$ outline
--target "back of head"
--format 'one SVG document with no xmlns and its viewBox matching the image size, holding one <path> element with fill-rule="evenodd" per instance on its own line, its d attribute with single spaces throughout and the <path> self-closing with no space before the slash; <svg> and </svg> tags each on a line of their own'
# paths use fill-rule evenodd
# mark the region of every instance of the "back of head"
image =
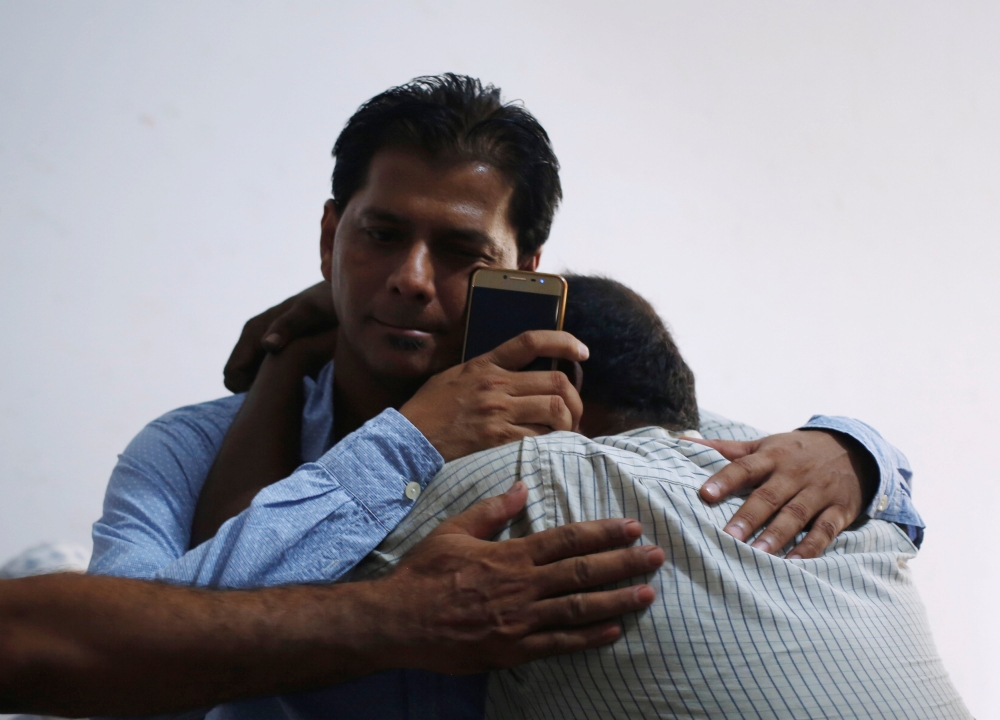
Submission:
<svg viewBox="0 0 1000 720">
<path fill-rule="evenodd" d="M 648 302 L 623 284 L 604 277 L 567 275 L 568 291 L 564 328 L 588 346 L 591 351 L 590 358 L 583 363 L 583 382 L 580 393 L 586 407 L 598 403 L 610 414 L 612 421 L 608 434 L 646 425 L 657 425 L 673 430 L 697 429 L 699 422 L 693 374 L 680 354 L 665 324 Z"/>
<path fill-rule="evenodd" d="M 449 74 L 416 78 L 407 84 L 389 89 L 366 102 L 350 119 L 336 141 L 333 151 L 336 162 L 332 179 L 333 198 L 337 210 L 342 213 L 351 197 L 364 185 L 371 160 L 380 149 L 391 147 L 422 150 L 445 161 L 478 160 L 496 168 L 513 186 L 510 221 L 517 232 L 519 257 L 534 255 L 548 237 L 553 217 L 561 197 L 559 166 L 546 132 L 534 117 L 520 105 L 502 102 L 499 89 L 471 77 Z"/>
</svg>

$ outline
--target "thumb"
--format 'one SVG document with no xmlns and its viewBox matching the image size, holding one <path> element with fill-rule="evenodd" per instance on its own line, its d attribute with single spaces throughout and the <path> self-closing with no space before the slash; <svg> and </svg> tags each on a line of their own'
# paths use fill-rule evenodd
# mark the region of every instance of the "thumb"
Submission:
<svg viewBox="0 0 1000 720">
<path fill-rule="evenodd" d="M 478 502 L 466 510 L 440 525 L 432 534 L 463 534 L 482 539 L 489 539 L 495 535 L 524 508 L 528 494 L 527 487 L 524 482 L 518 481 L 504 494 Z"/>
<path fill-rule="evenodd" d="M 724 440 L 716 440 L 700 438 L 686 437 L 679 438 L 686 441 L 711 447 L 721 454 L 727 460 L 732 461 L 745 456 L 750 455 L 758 451 L 761 445 L 762 440 L 746 441 Z"/>
</svg>

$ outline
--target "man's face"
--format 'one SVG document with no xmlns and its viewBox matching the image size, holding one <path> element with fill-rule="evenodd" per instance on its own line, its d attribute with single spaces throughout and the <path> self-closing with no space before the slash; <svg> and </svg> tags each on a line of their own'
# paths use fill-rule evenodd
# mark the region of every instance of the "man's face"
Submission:
<svg viewBox="0 0 1000 720">
<path fill-rule="evenodd" d="M 366 184 L 353 195 L 339 218 L 330 200 L 324 214 L 321 244 L 323 276 L 330 282 L 339 323 L 338 354 L 346 350 L 376 375 L 399 380 L 417 380 L 438 372 L 460 361 L 469 276 L 480 267 L 535 269 L 539 255 L 518 262 L 516 231 L 508 219 L 513 188 L 495 168 L 477 161 L 441 162 L 420 151 L 385 149 L 375 155 L 370 165 Z"/>
</svg>

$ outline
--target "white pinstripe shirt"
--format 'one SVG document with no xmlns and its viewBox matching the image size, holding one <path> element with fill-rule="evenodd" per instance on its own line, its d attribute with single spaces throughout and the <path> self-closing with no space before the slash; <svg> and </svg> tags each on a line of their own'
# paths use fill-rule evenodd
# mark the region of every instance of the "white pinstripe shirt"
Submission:
<svg viewBox="0 0 1000 720">
<path fill-rule="evenodd" d="M 483 452 L 448 464 L 427 487 L 409 514 L 357 570 L 355 578 L 382 574 L 444 518 L 456 514 L 479 499 L 503 493 L 518 478 L 530 487 L 527 510 L 500 537 L 517 537 L 574 521 L 633 516 L 644 523 L 643 543 L 659 544 L 667 553 L 666 565 L 647 579 L 658 595 L 649 610 L 625 619 L 625 636 L 612 646 L 544 660 L 490 675 L 487 718 L 651 718 L 655 717 L 744 718 L 969 718 L 939 659 L 907 563 L 916 553 L 911 541 L 892 523 L 871 519 L 842 534 L 820 559 L 789 561 L 760 552 L 721 531 L 743 500 L 737 497 L 710 508 L 696 494 L 702 482 L 727 463 L 715 450 L 675 439 L 660 428 L 647 428 L 593 441 L 572 433 L 556 433 Z"/>
</svg>

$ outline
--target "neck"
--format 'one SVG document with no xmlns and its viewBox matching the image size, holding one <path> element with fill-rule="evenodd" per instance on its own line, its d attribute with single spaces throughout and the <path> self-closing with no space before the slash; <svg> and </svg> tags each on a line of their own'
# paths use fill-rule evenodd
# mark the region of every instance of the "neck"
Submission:
<svg viewBox="0 0 1000 720">
<path fill-rule="evenodd" d="M 390 378 L 373 373 L 361 357 L 350 348 L 346 340 L 339 336 L 334 357 L 335 366 L 333 395 L 334 409 L 334 441 L 338 442 L 345 436 L 358 429 L 366 422 L 388 408 L 399 408 L 412 397 L 425 380 L 401 380 L 397 378 Z"/>
</svg>

